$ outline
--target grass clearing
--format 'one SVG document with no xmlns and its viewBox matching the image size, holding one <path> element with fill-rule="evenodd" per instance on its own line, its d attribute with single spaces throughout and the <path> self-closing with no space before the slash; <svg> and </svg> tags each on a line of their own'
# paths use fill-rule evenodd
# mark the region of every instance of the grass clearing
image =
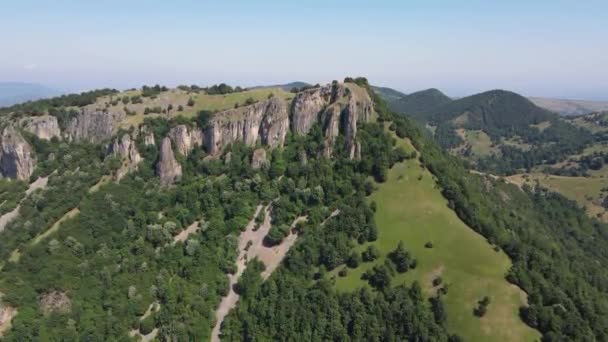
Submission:
<svg viewBox="0 0 608 342">
<path fill-rule="evenodd" d="M 188 118 L 194 117 L 198 113 L 203 110 L 216 111 L 220 111 L 234 108 L 236 104 L 243 105 L 250 98 L 256 101 L 266 100 L 271 93 L 284 99 L 289 100 L 293 98 L 295 94 L 287 92 L 280 88 L 259 88 L 240 92 L 226 94 L 210 95 L 203 93 L 190 93 L 177 89 L 173 89 L 161 93 L 155 98 L 142 98 L 144 103 L 138 104 L 127 104 L 126 106 L 120 103 L 116 106 L 111 106 L 109 110 L 124 111 L 124 107 L 137 114 L 126 117 L 121 126 L 124 129 L 143 123 L 145 117 L 167 117 L 172 118 L 180 116 Z M 144 115 L 144 111 L 146 107 L 150 108 L 159 107 L 166 109 L 170 103 L 174 108 L 167 114 L 159 114 L 153 113 Z M 103 107 L 109 100 L 109 98 L 101 98 L 96 105 Z M 191 97 L 195 104 L 191 106 L 186 105 Z M 183 111 L 177 111 L 180 104 L 183 108 Z"/>
<path fill-rule="evenodd" d="M 532 341 L 540 339 L 540 334 L 523 323 L 518 316 L 519 307 L 526 304 L 526 294 L 517 287 L 508 283 L 504 277 L 511 264 L 509 258 L 502 252 L 496 252 L 481 235 L 476 233 L 459 219 L 453 211 L 447 207 L 447 202 L 436 187 L 434 176 L 420 165 L 419 160 L 411 160 L 396 164 L 390 171 L 386 182 L 380 185 L 370 198 L 377 203 L 376 221 L 379 229 L 379 239 L 374 243 L 382 253 L 381 257 L 373 263 L 363 263 L 356 269 L 351 269 L 345 278 L 336 277 L 336 287 L 341 291 L 350 291 L 367 284 L 360 279 L 362 274 L 376 264 L 383 264 L 387 254 L 396 247 L 400 239 L 418 261 L 418 268 L 393 277 L 393 284 L 419 282 L 428 296 L 434 296 L 436 290 L 432 285 L 432 280 L 441 273 L 444 284 L 449 284 L 449 292 L 444 298 L 448 315 L 448 328 L 468 341 Z M 492 301 L 485 316 L 480 319 L 473 315 L 473 310 L 483 296 L 489 296 Z M 425 248 L 425 243 L 433 242 L 433 248 Z M 405 144 L 412 148 L 407 141 L 400 140 Z M 363 250 L 367 245 L 358 247 Z"/>
<path fill-rule="evenodd" d="M 462 128 L 456 129 L 456 134 L 464 140 L 464 144 L 454 149 L 454 152 L 460 153 L 463 152 L 470 146 L 471 150 L 471 154 L 476 157 L 481 157 L 488 156 L 492 154 L 496 154 L 500 152 L 494 145 L 491 139 L 484 131 L 478 130 L 467 130 Z"/>
</svg>

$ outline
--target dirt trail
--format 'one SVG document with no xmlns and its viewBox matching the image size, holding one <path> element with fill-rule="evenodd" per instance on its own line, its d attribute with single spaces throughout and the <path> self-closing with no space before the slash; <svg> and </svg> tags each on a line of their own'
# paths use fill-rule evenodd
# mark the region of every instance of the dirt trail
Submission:
<svg viewBox="0 0 608 342">
<path fill-rule="evenodd" d="M 303 222 L 307 220 L 307 216 L 301 216 L 296 218 L 292 224 L 290 233 L 279 245 L 271 247 L 261 246 L 258 252 L 257 256 L 265 265 L 265 269 L 261 275 L 265 281 L 279 265 L 295 242 L 297 238 L 297 233 L 293 230 L 299 222 Z"/>
<path fill-rule="evenodd" d="M 190 234 L 197 232 L 201 227 L 200 226 L 199 221 L 196 221 L 193 223 L 185 229 L 183 230 L 174 237 L 174 243 L 177 243 L 178 241 L 185 242 Z"/>
<path fill-rule="evenodd" d="M 221 301 L 216 311 L 216 323 L 212 332 L 211 341 L 215 342 L 220 341 L 219 337 L 221 330 L 221 326 L 224 319 L 231 309 L 236 306 L 239 296 L 234 290 L 234 286 L 237 282 L 239 277 L 244 271 L 246 267 L 246 262 L 249 256 L 254 256 L 257 250 L 262 244 L 263 240 L 270 228 L 270 204 L 264 208 L 265 214 L 265 219 L 258 230 L 254 231 L 255 223 L 255 219 L 263 208 L 260 204 L 256 210 L 254 217 L 248 224 L 245 231 L 240 234 L 238 244 L 239 254 L 237 258 L 237 271 L 233 274 L 229 274 L 229 292 Z M 248 249 L 246 248 L 250 240 L 252 243 Z"/>
<path fill-rule="evenodd" d="M 17 313 L 17 309 L 10 306 L 5 306 L 1 308 L 0 309 L 0 336 L 2 336 L 3 335 L 5 331 L 9 330 L 11 326 L 12 320 L 16 315 Z"/>
<path fill-rule="evenodd" d="M 25 192 L 25 196 L 19 203 L 24 202 L 22 201 L 28 197 L 31 193 L 39 189 L 45 188 L 49 181 L 49 176 L 43 177 L 39 177 L 34 181 L 30 185 Z M 8 223 L 9 224 L 13 220 L 19 215 L 19 209 L 21 208 L 21 204 L 18 204 L 14 209 L 5 214 L 0 217 L 0 232 L 2 232 Z"/>
<path fill-rule="evenodd" d="M 223 298 L 216 312 L 216 323 L 212 332 L 211 341 L 216 342 L 220 341 L 221 326 L 226 316 L 232 308 L 236 306 L 239 296 L 233 289 L 239 278 L 246 268 L 247 261 L 257 258 L 264 263 L 265 269 L 261 275 L 265 281 L 280 264 L 289 250 L 294 244 L 298 236 L 294 229 L 298 223 L 306 221 L 308 216 L 301 216 L 295 219 L 291 226 L 290 234 L 277 246 L 267 247 L 263 245 L 263 240 L 268 233 L 271 227 L 270 204 L 264 208 L 265 214 L 265 220 L 260 226 L 258 230 L 254 231 L 255 223 L 255 219 L 261 211 L 262 206 L 257 207 L 254 217 L 247 226 L 245 231 L 239 235 L 239 255 L 237 261 L 237 272 L 233 275 L 229 275 L 230 285 L 229 293 Z M 330 219 L 341 212 L 336 208 L 321 224 L 322 226 Z"/>
</svg>

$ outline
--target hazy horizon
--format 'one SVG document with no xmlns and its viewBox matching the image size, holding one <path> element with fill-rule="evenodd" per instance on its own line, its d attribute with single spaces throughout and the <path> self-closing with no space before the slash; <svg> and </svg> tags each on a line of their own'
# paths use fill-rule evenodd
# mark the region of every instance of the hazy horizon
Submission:
<svg viewBox="0 0 608 342">
<path fill-rule="evenodd" d="M 464 4 L 442 1 L 313 1 L 302 4 L 267 1 L 256 2 L 228 1 L 217 3 L 186 1 L 163 2 L 138 0 L 125 3 L 114 0 L 102 2 L 24 0 L 4 4 L 0 19 L 0 31 L 7 35 L 0 58 L 0 81 L 36 83 L 66 91 L 79 91 L 101 87 L 126 88 L 158 83 L 170 86 L 192 83 L 202 85 L 224 82 L 235 85 L 250 86 L 301 81 L 321 83 L 350 76 L 365 76 L 375 85 L 390 87 L 407 93 L 432 87 L 440 89 L 450 96 L 459 97 L 491 89 L 507 89 L 529 96 L 590 100 L 608 100 L 608 45 L 602 42 L 608 34 L 604 19 L 608 4 L 601 1 L 587 1 L 581 4 L 570 1 L 514 1 L 498 4 L 485 1 L 468 1 Z"/>
</svg>

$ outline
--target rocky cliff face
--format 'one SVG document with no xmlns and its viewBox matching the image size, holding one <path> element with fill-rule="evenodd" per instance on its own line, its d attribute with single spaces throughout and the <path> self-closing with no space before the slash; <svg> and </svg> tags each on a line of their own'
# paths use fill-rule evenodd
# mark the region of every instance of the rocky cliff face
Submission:
<svg viewBox="0 0 608 342">
<path fill-rule="evenodd" d="M 189 155 L 193 148 L 198 146 L 202 146 L 203 142 L 203 133 L 201 129 L 196 127 L 189 127 L 185 125 L 179 125 L 174 127 L 170 130 L 169 135 L 174 145 L 175 145 L 176 151 L 185 156 Z"/>
<path fill-rule="evenodd" d="M 56 116 L 46 115 L 41 116 L 37 116 L 24 118 L 21 122 L 22 127 L 27 131 L 35 135 L 40 139 L 49 140 L 54 137 L 60 137 L 61 133 Z"/>
<path fill-rule="evenodd" d="M 328 157 L 332 155 L 335 139 L 340 133 L 345 136 L 346 148 L 352 158 L 357 157 L 357 147 L 356 136 L 357 124 L 359 120 L 366 122 L 371 120 L 373 111 L 373 103 L 366 90 L 354 84 L 334 84 L 308 90 L 297 94 L 291 105 L 291 115 L 289 115 L 285 101 L 275 97 L 249 106 L 233 109 L 215 114 L 204 134 L 206 148 L 211 155 L 215 155 L 232 142 L 240 141 L 250 146 L 259 142 L 272 148 L 282 146 L 289 128 L 296 134 L 302 135 L 307 134 L 315 123 L 320 122 L 325 138 L 325 144 L 323 154 Z"/>
<path fill-rule="evenodd" d="M 291 130 L 295 133 L 301 135 L 307 134 L 312 126 L 317 122 L 319 113 L 328 105 L 331 99 L 332 89 L 330 85 L 322 87 L 306 90 L 297 94 L 292 103 Z"/>
<path fill-rule="evenodd" d="M 274 147 L 282 146 L 289 126 L 289 118 L 285 101 L 273 96 L 268 100 L 259 102 L 252 105 L 233 109 L 215 114 L 211 120 L 204 134 L 206 150 L 213 156 L 221 152 L 225 147 L 234 142 L 240 141 L 250 146 L 255 145 L 258 140 L 263 144 Z"/>
<path fill-rule="evenodd" d="M 78 115 L 71 120 L 65 132 L 66 137 L 70 140 L 85 140 L 95 144 L 111 138 L 113 134 L 117 131 L 121 122 L 125 117 L 124 112 L 107 112 L 85 107 L 81 111 Z"/>
<path fill-rule="evenodd" d="M 137 169 L 138 164 L 143 160 L 136 147 L 135 143 L 129 134 L 124 134 L 120 139 L 116 137 L 110 146 L 110 155 L 117 156 L 124 161 L 123 165 L 117 172 L 116 178 L 120 179 L 129 171 Z"/>
<path fill-rule="evenodd" d="M 19 132 L 13 126 L 7 126 L 2 132 L 1 138 L 0 163 L 0 169 L 2 176 L 27 181 L 34 170 L 36 163 L 35 155 L 31 147 Z"/>
<path fill-rule="evenodd" d="M 160 183 L 163 185 L 169 185 L 173 183 L 182 176 L 182 168 L 175 158 L 172 147 L 171 139 L 169 137 L 165 137 L 162 142 L 160 150 L 159 161 L 156 168 L 157 173 L 160 178 Z"/>
</svg>

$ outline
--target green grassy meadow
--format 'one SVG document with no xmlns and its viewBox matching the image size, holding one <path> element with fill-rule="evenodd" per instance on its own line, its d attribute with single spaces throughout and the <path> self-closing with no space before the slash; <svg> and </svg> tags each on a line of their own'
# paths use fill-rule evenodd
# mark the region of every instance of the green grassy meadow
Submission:
<svg viewBox="0 0 608 342">
<path fill-rule="evenodd" d="M 434 277 L 441 276 L 444 284 L 448 284 L 449 292 L 444 298 L 448 315 L 448 326 L 451 332 L 458 334 L 467 341 L 532 341 L 540 339 L 540 334 L 523 323 L 518 316 L 518 308 L 526 302 L 526 294 L 517 287 L 508 283 L 504 276 L 510 266 L 510 259 L 502 252 L 496 252 L 483 237 L 464 224 L 447 205 L 431 174 L 421 166 L 418 160 L 410 160 L 396 165 L 390 170 L 387 182 L 378 185 L 378 189 L 370 197 L 377 205 L 376 220 L 379 230 L 379 239 L 373 243 L 381 250 L 381 257 L 373 263 L 361 263 L 357 269 L 350 269 L 346 277 L 336 277 L 336 287 L 342 291 L 350 291 L 362 286 L 368 286 L 361 278 L 362 274 L 376 264 L 383 264 L 387 254 L 396 247 L 399 241 L 403 241 L 407 250 L 418 260 L 418 268 L 393 277 L 393 284 L 419 282 L 427 296 L 434 296 L 437 289 L 432 286 Z M 472 315 L 478 301 L 488 295 L 491 300 L 487 313 L 482 319 Z M 432 242 L 434 248 L 424 248 L 426 242 Z M 399 144 L 404 144 L 412 149 L 408 142 L 400 139 Z M 358 247 L 364 249 L 366 245 Z"/>
</svg>

